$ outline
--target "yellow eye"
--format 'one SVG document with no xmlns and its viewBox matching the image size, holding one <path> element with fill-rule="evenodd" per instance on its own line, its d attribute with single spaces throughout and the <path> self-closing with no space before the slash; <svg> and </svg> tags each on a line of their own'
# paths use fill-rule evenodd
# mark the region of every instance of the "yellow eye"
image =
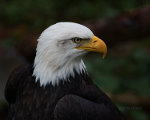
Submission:
<svg viewBox="0 0 150 120">
<path fill-rule="evenodd" d="M 73 40 L 72 38 L 73 42 L 78 44 L 83 40 L 80 38 L 73 38 Z"/>
</svg>

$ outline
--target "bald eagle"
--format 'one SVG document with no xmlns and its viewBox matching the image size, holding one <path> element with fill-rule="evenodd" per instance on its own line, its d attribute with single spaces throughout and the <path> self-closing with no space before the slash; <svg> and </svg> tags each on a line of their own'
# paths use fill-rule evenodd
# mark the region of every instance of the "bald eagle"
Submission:
<svg viewBox="0 0 150 120">
<path fill-rule="evenodd" d="M 117 108 L 112 102 L 92 81 L 89 77 L 85 66 L 82 60 L 82 56 L 91 51 L 96 52 L 103 53 L 103 57 L 105 57 L 107 50 L 106 44 L 100 39 L 93 34 L 91 30 L 84 26 L 76 23 L 68 22 L 61 22 L 53 25 L 49 27 L 43 31 L 38 40 L 35 59 L 33 65 L 24 65 L 17 68 L 12 72 L 7 82 L 5 89 L 5 95 L 6 99 L 10 105 L 10 108 L 8 118 L 10 120 L 121 120 L 122 116 Z"/>
</svg>

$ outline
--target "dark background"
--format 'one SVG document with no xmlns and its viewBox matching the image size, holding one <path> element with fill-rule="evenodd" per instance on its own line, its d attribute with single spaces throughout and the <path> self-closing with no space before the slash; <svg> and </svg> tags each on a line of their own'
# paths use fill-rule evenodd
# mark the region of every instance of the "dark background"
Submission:
<svg viewBox="0 0 150 120">
<path fill-rule="evenodd" d="M 91 29 L 95 34 L 105 41 L 108 46 L 108 55 L 103 61 L 100 55 L 88 55 L 84 60 L 90 75 L 94 81 L 116 104 L 128 120 L 150 120 L 150 0 L 79 0 L 53 0 L 33 0 L 35 1 L 27 0 L 1 0 L 0 3 L 0 120 L 6 120 L 7 118 L 8 105 L 4 98 L 4 88 L 10 72 L 18 65 L 28 63 L 32 63 L 34 57 L 37 40 L 41 32 L 49 26 L 57 22 L 64 21 L 68 21 L 77 22 L 85 25 Z"/>
</svg>

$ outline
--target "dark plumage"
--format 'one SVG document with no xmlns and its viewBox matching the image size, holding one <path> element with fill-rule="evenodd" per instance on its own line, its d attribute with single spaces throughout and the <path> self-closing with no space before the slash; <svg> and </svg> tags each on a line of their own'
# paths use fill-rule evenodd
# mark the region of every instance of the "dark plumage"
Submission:
<svg viewBox="0 0 150 120">
<path fill-rule="evenodd" d="M 105 57 L 107 50 L 106 44 L 100 39 L 93 34 L 91 30 L 86 27 L 76 23 L 62 22 L 51 26 L 44 31 L 41 35 L 38 40 L 37 50 L 34 62 L 34 65 L 25 65 L 18 68 L 12 72 L 11 76 L 10 76 L 5 89 L 5 94 L 6 98 L 10 105 L 9 116 L 9 120 L 121 120 L 122 117 L 119 111 L 116 107 L 106 95 L 98 88 L 94 84 L 89 77 L 84 63 L 81 59 L 83 55 L 90 51 L 94 52 L 103 53 L 103 57 Z"/>
<path fill-rule="evenodd" d="M 80 74 L 80 75 L 76 73 L 74 78 L 73 79 L 70 75 L 70 81 L 68 82 L 64 82 L 62 81 L 59 86 L 54 87 L 50 84 L 49 84 L 44 87 L 40 87 L 40 83 L 39 82 L 35 83 L 35 78 L 31 76 L 33 71 L 32 66 L 27 65 L 29 66 L 22 66 L 13 71 L 7 83 L 5 90 L 5 95 L 7 100 L 10 104 L 10 107 L 9 120 L 121 120 L 122 117 L 119 111 L 116 107 L 106 95 L 98 88 L 93 83 L 86 73 Z"/>
</svg>

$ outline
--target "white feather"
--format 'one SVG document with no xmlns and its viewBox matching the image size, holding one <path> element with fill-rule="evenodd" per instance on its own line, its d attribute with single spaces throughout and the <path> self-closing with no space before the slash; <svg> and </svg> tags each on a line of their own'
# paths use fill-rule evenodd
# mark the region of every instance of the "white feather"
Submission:
<svg viewBox="0 0 150 120">
<path fill-rule="evenodd" d="M 51 26 L 44 31 L 41 35 L 38 40 L 37 50 L 35 59 L 34 63 L 34 67 L 33 76 L 37 77 L 36 78 L 36 81 L 40 80 L 40 84 L 45 86 L 46 84 L 50 83 L 54 86 L 59 84 L 60 80 L 68 80 L 69 76 L 74 76 L 74 70 L 75 70 L 79 73 L 83 71 L 81 70 L 86 70 L 85 66 L 80 56 L 86 53 L 86 51 L 76 49 L 76 44 L 71 41 L 71 38 L 77 37 L 82 38 L 92 38 L 93 34 L 91 30 L 84 26 L 76 23 L 68 22 L 60 22 L 62 23 L 57 23 Z"/>
</svg>

